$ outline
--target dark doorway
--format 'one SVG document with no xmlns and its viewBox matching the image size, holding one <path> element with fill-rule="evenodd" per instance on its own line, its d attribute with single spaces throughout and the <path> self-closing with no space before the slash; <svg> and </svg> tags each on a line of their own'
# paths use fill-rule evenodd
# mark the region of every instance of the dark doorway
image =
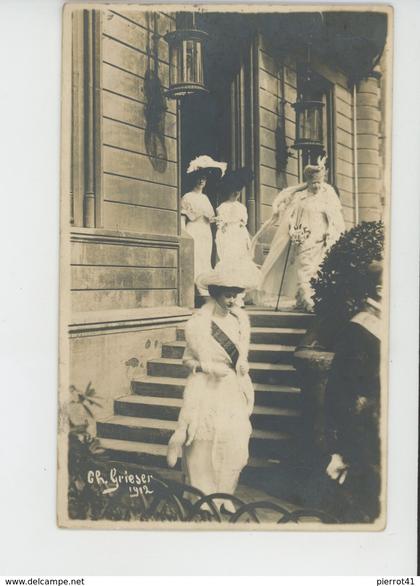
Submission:
<svg viewBox="0 0 420 586">
<path fill-rule="evenodd" d="M 181 110 L 181 152 L 182 190 L 183 194 L 191 190 L 193 186 L 186 172 L 189 162 L 196 157 L 202 155 L 208 155 L 219 161 L 225 161 L 230 163 L 230 146 L 231 142 L 229 116 L 229 88 L 220 87 L 206 95 L 194 95 L 184 98 Z M 214 208 L 219 204 L 214 186 L 210 183 L 206 191 Z"/>
<path fill-rule="evenodd" d="M 250 115 L 251 101 L 252 74 L 249 63 L 255 30 L 252 21 L 243 19 L 243 14 L 208 14 L 197 15 L 197 26 L 208 33 L 209 37 L 205 47 L 204 58 L 205 84 L 210 93 L 189 96 L 182 99 L 180 111 L 181 133 L 181 191 L 183 195 L 192 188 L 186 170 L 190 161 L 197 156 L 207 154 L 219 161 L 228 162 L 228 168 L 236 168 L 246 164 L 253 169 L 252 144 L 246 137 L 250 137 L 252 132 L 252 120 Z M 214 209 L 220 204 L 214 185 L 210 183 L 206 190 Z M 243 203 L 248 203 L 248 194 L 243 191 Z"/>
</svg>

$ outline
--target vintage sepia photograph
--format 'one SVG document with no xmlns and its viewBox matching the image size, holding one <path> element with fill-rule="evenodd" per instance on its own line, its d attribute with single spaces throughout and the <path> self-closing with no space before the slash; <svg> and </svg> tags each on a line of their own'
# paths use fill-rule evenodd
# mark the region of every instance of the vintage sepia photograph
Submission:
<svg viewBox="0 0 420 586">
<path fill-rule="evenodd" d="M 389 274 L 393 9 L 385 5 L 249 5 L 75 4 L 63 8 L 60 290 L 60 371 L 58 443 L 58 523 L 59 527 L 129 529 L 380 531 L 386 527 Z"/>
</svg>

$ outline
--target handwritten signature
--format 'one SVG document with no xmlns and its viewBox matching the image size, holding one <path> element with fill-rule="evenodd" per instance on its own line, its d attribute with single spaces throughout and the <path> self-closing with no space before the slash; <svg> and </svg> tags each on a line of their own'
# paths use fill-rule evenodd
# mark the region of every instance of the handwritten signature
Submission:
<svg viewBox="0 0 420 586">
<path fill-rule="evenodd" d="M 122 487 L 128 488 L 129 495 L 132 497 L 137 497 L 143 495 L 153 494 L 153 490 L 150 485 L 154 475 L 145 473 L 140 474 L 130 473 L 127 470 L 119 471 L 114 467 L 109 470 L 107 477 L 101 470 L 88 470 L 87 475 L 87 482 L 92 485 L 96 484 L 100 487 L 102 494 L 110 494 L 118 490 Z"/>
</svg>

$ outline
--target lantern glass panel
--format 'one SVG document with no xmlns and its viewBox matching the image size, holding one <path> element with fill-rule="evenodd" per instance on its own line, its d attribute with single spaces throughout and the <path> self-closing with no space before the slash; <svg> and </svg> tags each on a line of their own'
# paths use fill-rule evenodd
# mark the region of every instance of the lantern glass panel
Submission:
<svg viewBox="0 0 420 586">
<path fill-rule="evenodd" d="M 179 72 L 179 58 L 180 46 L 181 45 L 177 44 L 170 47 L 170 85 L 178 84 Z"/>
<path fill-rule="evenodd" d="M 185 81 L 186 77 L 186 66 L 187 62 L 186 53 L 186 41 L 182 40 L 180 44 L 180 66 L 179 70 L 178 83 L 181 83 Z"/>
<path fill-rule="evenodd" d="M 170 56 L 169 58 L 170 66 L 169 79 L 170 85 L 167 95 L 173 98 L 181 97 L 191 93 L 203 92 L 207 93 L 204 83 L 203 60 L 203 49 L 202 44 L 206 34 L 201 31 L 193 30 L 184 30 L 167 33 L 166 39 L 169 45 Z"/>
<path fill-rule="evenodd" d="M 196 81 L 201 84 L 204 85 L 203 64 L 202 46 L 201 42 L 197 42 L 199 43 L 196 43 Z"/>
<path fill-rule="evenodd" d="M 195 41 L 191 40 L 187 40 L 185 43 L 185 53 L 186 57 L 185 70 L 185 76 L 184 81 L 195 82 L 195 52 L 196 54 L 195 47 Z"/>
<path fill-rule="evenodd" d="M 297 124 L 298 134 L 297 139 L 300 141 L 314 143 L 322 143 L 322 105 L 303 103 L 297 112 Z"/>
</svg>

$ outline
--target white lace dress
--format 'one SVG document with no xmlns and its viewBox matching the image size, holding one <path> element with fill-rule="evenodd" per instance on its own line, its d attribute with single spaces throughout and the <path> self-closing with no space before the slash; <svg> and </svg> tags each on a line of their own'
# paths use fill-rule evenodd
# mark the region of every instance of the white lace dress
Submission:
<svg viewBox="0 0 420 586">
<path fill-rule="evenodd" d="M 214 218 L 214 210 L 208 198 L 205 194 L 192 191 L 185 194 L 181 200 L 181 213 L 186 219 L 186 223 L 185 230 L 190 234 L 194 241 L 194 280 L 199 274 L 211 271 L 211 256 L 213 239 L 210 224 L 210 220 Z M 200 295 L 208 295 L 207 290 L 198 288 Z"/>
<path fill-rule="evenodd" d="M 296 297 L 297 307 L 309 311 L 313 310 L 313 290 L 310 283 L 311 279 L 315 277 L 320 266 L 329 249 L 339 237 L 344 230 L 344 222 L 338 198 L 334 197 L 335 193 L 329 194 L 328 190 L 322 190 L 317 195 L 306 190 L 301 193 L 299 201 L 291 215 L 289 233 L 293 241 L 297 227 L 299 233 L 298 238 L 299 242 L 294 244 L 292 252 L 292 262 L 295 261 L 297 288 Z M 305 238 L 301 237 L 302 231 L 305 232 Z"/>
<path fill-rule="evenodd" d="M 310 311 L 313 307 L 311 280 L 316 275 L 320 265 L 329 249 L 338 239 L 345 228 L 341 205 L 333 188 L 324 183 L 319 193 L 313 194 L 306 189 L 298 191 L 288 188 L 281 192 L 273 203 L 273 212 L 279 213 L 279 223 L 271 244 L 269 253 L 261 269 L 262 278 L 259 287 L 259 303 L 268 306 L 275 306 L 283 274 L 284 280 L 282 291 L 285 307 L 295 298 L 297 307 Z M 287 249 L 291 240 L 290 250 Z"/>
<path fill-rule="evenodd" d="M 216 317 L 212 314 L 207 315 L 212 308 L 212 301 L 189 321 L 186 328 L 187 347 L 184 356 L 184 363 L 192 369 L 202 363 L 199 358 L 205 347 L 205 362 L 209 365 L 222 365 L 230 367 L 227 376 L 218 377 L 212 374 L 193 371 L 188 378 L 184 393 L 183 405 L 179 417 L 179 426 L 194 428 L 194 438 L 191 445 L 183 448 L 183 467 L 188 483 L 208 494 L 219 492 L 234 493 L 240 474 L 248 459 L 248 445 L 252 429 L 249 418 L 253 408 L 254 398 L 253 386 L 248 374 L 242 375 L 237 373 L 228 354 L 223 348 L 208 332 L 212 319 L 240 349 L 243 344 L 243 338 L 249 336 L 248 326 L 244 327 L 244 319 L 230 313 L 225 317 Z M 244 312 L 236 307 L 235 313 Z"/>
<path fill-rule="evenodd" d="M 218 257 L 220 261 L 236 262 L 242 259 L 250 259 L 250 254 L 251 240 L 246 226 L 248 219 L 247 209 L 243 204 L 237 201 L 232 202 L 226 201 L 217 208 L 217 223 L 216 244 Z"/>
<path fill-rule="evenodd" d="M 217 209 L 217 214 L 216 219 L 217 225 L 216 242 L 218 261 L 236 266 L 241 265 L 241 270 L 253 276 L 258 269 L 252 260 L 251 251 L 251 239 L 247 227 L 248 216 L 246 207 L 241 203 L 237 201 L 228 201 L 221 204 Z M 237 296 L 237 302 L 239 306 L 244 306 L 245 293 L 242 293 Z"/>
</svg>

